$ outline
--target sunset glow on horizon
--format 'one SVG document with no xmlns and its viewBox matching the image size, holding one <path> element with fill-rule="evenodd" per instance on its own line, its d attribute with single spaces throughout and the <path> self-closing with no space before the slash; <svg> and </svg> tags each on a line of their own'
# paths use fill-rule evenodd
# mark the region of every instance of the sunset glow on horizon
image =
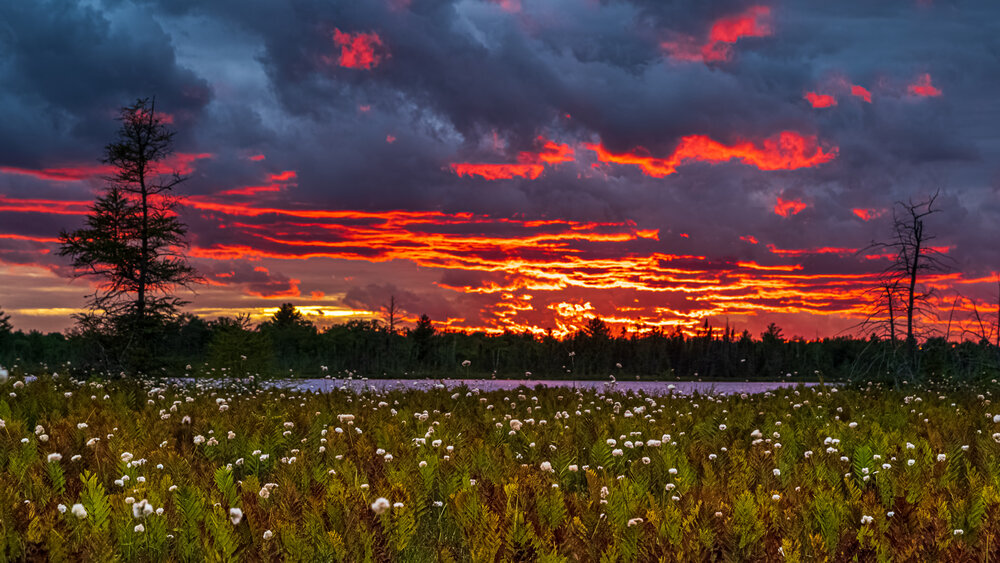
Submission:
<svg viewBox="0 0 1000 563">
<path fill-rule="evenodd" d="M 175 132 L 176 151 L 156 168 L 188 177 L 176 189 L 179 216 L 189 227 L 187 254 L 207 283 L 182 294 L 189 312 L 210 317 L 247 314 L 257 323 L 289 301 L 320 326 L 351 320 L 382 320 L 390 296 L 398 302 L 402 327 L 426 312 L 440 329 L 569 336 L 597 317 L 616 331 L 697 333 L 706 325 L 759 332 L 771 321 L 807 338 L 850 334 L 869 311 L 871 292 L 892 256 L 871 243 L 891 237 L 897 203 L 918 200 L 940 189 L 940 211 L 926 221 L 951 269 L 925 278 L 940 319 L 931 323 L 953 339 L 980 314 L 996 315 L 1000 254 L 996 241 L 998 161 L 995 60 L 986 45 L 968 39 L 997 9 L 959 8 L 948 31 L 936 26 L 947 7 L 899 5 L 878 13 L 859 0 L 838 8 L 751 2 L 571 2 L 573 7 L 511 1 L 465 0 L 436 3 L 380 1 L 331 5 L 307 2 L 298 9 L 233 10 L 221 4 L 176 6 L 160 3 L 69 7 L 60 22 L 32 3 L 9 15 L 10 26 L 37 34 L 12 36 L 10 64 L 0 70 L 13 92 L 0 108 L 0 305 L 18 329 L 61 330 L 70 327 L 92 287 L 84 280 L 70 281 L 68 261 L 58 255 L 60 231 L 79 228 L 113 169 L 97 160 L 116 130 L 116 108 L 150 94 Z M 45 42 L 69 42 L 67 63 L 44 57 Z M 154 29 L 142 38 L 116 31 L 135 19 Z"/>
</svg>

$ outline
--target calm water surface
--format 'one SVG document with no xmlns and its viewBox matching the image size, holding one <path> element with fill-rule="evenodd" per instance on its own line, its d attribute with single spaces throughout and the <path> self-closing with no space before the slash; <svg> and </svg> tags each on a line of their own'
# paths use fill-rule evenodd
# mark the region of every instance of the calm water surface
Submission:
<svg viewBox="0 0 1000 563">
<path fill-rule="evenodd" d="M 355 391 L 372 390 L 405 389 L 426 390 L 441 385 L 450 388 L 466 385 L 470 388 L 477 388 L 483 391 L 512 390 L 522 386 L 532 388 L 536 386 L 608 390 L 612 388 L 607 381 L 559 380 L 494 380 L 478 379 L 408 380 L 304 379 L 270 382 L 274 385 L 299 391 L 320 391 L 325 392 L 346 387 Z M 685 394 L 698 393 L 732 394 L 739 393 L 760 393 L 786 387 L 793 387 L 800 383 L 792 382 L 766 381 L 738 382 L 732 381 L 715 382 L 681 381 L 668 382 L 662 381 L 619 381 L 613 384 L 613 389 L 618 392 L 641 391 L 651 395 L 672 392 Z M 807 386 L 820 385 L 817 383 L 801 383 Z"/>
</svg>

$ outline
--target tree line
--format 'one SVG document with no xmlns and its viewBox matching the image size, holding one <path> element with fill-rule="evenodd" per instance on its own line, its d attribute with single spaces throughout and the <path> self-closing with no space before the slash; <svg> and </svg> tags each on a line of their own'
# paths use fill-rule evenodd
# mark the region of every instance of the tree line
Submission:
<svg viewBox="0 0 1000 563">
<path fill-rule="evenodd" d="M 862 338 L 848 336 L 809 341 L 801 338 L 786 338 L 774 323 L 760 335 L 704 325 L 700 334 L 657 331 L 612 334 L 602 319 L 591 319 L 584 329 L 565 340 L 525 333 L 486 334 L 436 330 L 425 315 L 415 327 L 389 331 L 388 323 L 375 320 L 354 320 L 320 330 L 300 314 L 291 303 L 285 303 L 269 320 L 254 326 L 246 316 L 208 320 L 186 313 L 164 322 L 143 356 L 151 361 L 141 372 L 153 375 L 296 377 L 342 377 L 558 378 L 641 379 L 768 380 L 895 380 L 900 373 L 898 350 L 902 343 L 876 337 Z M 127 372 L 100 349 L 111 343 L 98 341 L 93 333 L 77 328 L 64 334 L 14 331 L 8 325 L 0 331 L 0 365 L 67 370 L 83 375 L 99 372 L 115 374 Z M 939 336 L 923 340 L 918 347 L 920 365 L 916 373 L 905 376 L 917 379 L 944 377 L 967 379 L 993 379 L 1000 376 L 1000 348 L 987 341 L 949 342 Z"/>
<path fill-rule="evenodd" d="M 932 244 L 934 237 L 924 223 L 935 212 L 936 194 L 923 201 L 899 202 L 895 208 L 892 237 L 866 248 L 885 253 L 889 259 L 870 295 L 870 312 L 850 336 L 810 341 L 786 338 L 774 323 L 758 338 L 732 328 L 704 326 L 695 334 L 654 330 L 613 335 L 605 321 L 593 317 L 584 328 L 567 339 L 512 333 L 492 334 L 437 331 L 425 314 L 413 328 L 397 330 L 395 298 L 388 303 L 385 322 L 355 320 L 320 331 L 287 302 L 269 319 L 255 327 L 247 316 L 206 320 L 186 313 L 176 290 L 203 282 L 185 257 L 187 228 L 174 213 L 179 200 L 172 191 L 186 178 L 161 166 L 171 154 L 174 134 L 148 97 L 120 110 L 118 137 L 105 147 L 103 161 L 113 170 L 81 229 L 60 233 L 60 254 L 70 260 L 74 275 L 95 282 L 86 313 L 75 315 L 76 325 L 64 334 L 13 331 L 7 316 L 0 310 L 0 364 L 51 365 L 70 363 L 70 369 L 118 374 L 199 372 L 220 375 L 292 375 L 354 374 L 371 377 L 456 375 L 577 378 L 634 375 L 662 378 L 874 378 L 898 381 L 932 376 L 995 377 L 1000 366 L 1000 303 L 996 323 L 984 323 L 977 309 L 980 331 L 965 334 L 959 344 L 936 332 L 933 285 L 922 283 L 927 274 L 949 270 L 948 259 Z"/>
</svg>

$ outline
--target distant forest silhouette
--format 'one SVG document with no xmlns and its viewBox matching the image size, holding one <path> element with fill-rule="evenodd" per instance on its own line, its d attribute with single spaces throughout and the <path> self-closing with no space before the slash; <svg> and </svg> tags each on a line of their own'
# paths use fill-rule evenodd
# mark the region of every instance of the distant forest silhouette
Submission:
<svg viewBox="0 0 1000 563">
<path fill-rule="evenodd" d="M 354 320 L 319 330 L 289 303 L 285 304 L 268 320 L 254 327 L 246 316 L 209 321 L 186 313 L 164 324 L 149 342 L 143 356 L 149 364 L 140 371 L 148 375 L 211 375 L 231 377 L 410 377 L 585 378 L 704 379 L 893 380 L 937 378 L 990 379 L 1000 376 L 1000 348 L 986 340 L 957 342 L 929 337 L 918 346 L 915 365 L 903 339 L 839 337 L 811 341 L 785 337 L 774 323 L 760 335 L 704 325 L 701 335 L 687 336 L 679 332 L 611 333 L 607 324 L 596 317 L 582 330 L 565 339 L 516 333 L 494 334 L 437 331 L 426 315 L 413 328 L 390 330 L 387 322 Z M 84 376 L 99 372 L 117 374 L 127 370 L 120 343 L 114 337 L 74 328 L 65 333 L 15 332 L 9 324 L 0 329 L 0 365 L 52 370 Z"/>
</svg>

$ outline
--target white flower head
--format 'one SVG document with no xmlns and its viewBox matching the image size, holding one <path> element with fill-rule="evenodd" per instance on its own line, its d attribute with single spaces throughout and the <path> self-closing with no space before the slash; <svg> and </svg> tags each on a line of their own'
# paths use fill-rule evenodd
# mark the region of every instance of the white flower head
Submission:
<svg viewBox="0 0 1000 563">
<path fill-rule="evenodd" d="M 154 512 L 153 508 L 145 498 L 140 501 L 136 502 L 132 504 L 132 509 L 133 517 L 137 519 L 140 518 L 144 518 L 148 516 Z"/>
<path fill-rule="evenodd" d="M 371 508 L 375 514 L 380 515 L 386 512 L 390 507 L 390 503 L 387 499 L 383 497 L 379 497 L 371 504 Z"/>
</svg>

